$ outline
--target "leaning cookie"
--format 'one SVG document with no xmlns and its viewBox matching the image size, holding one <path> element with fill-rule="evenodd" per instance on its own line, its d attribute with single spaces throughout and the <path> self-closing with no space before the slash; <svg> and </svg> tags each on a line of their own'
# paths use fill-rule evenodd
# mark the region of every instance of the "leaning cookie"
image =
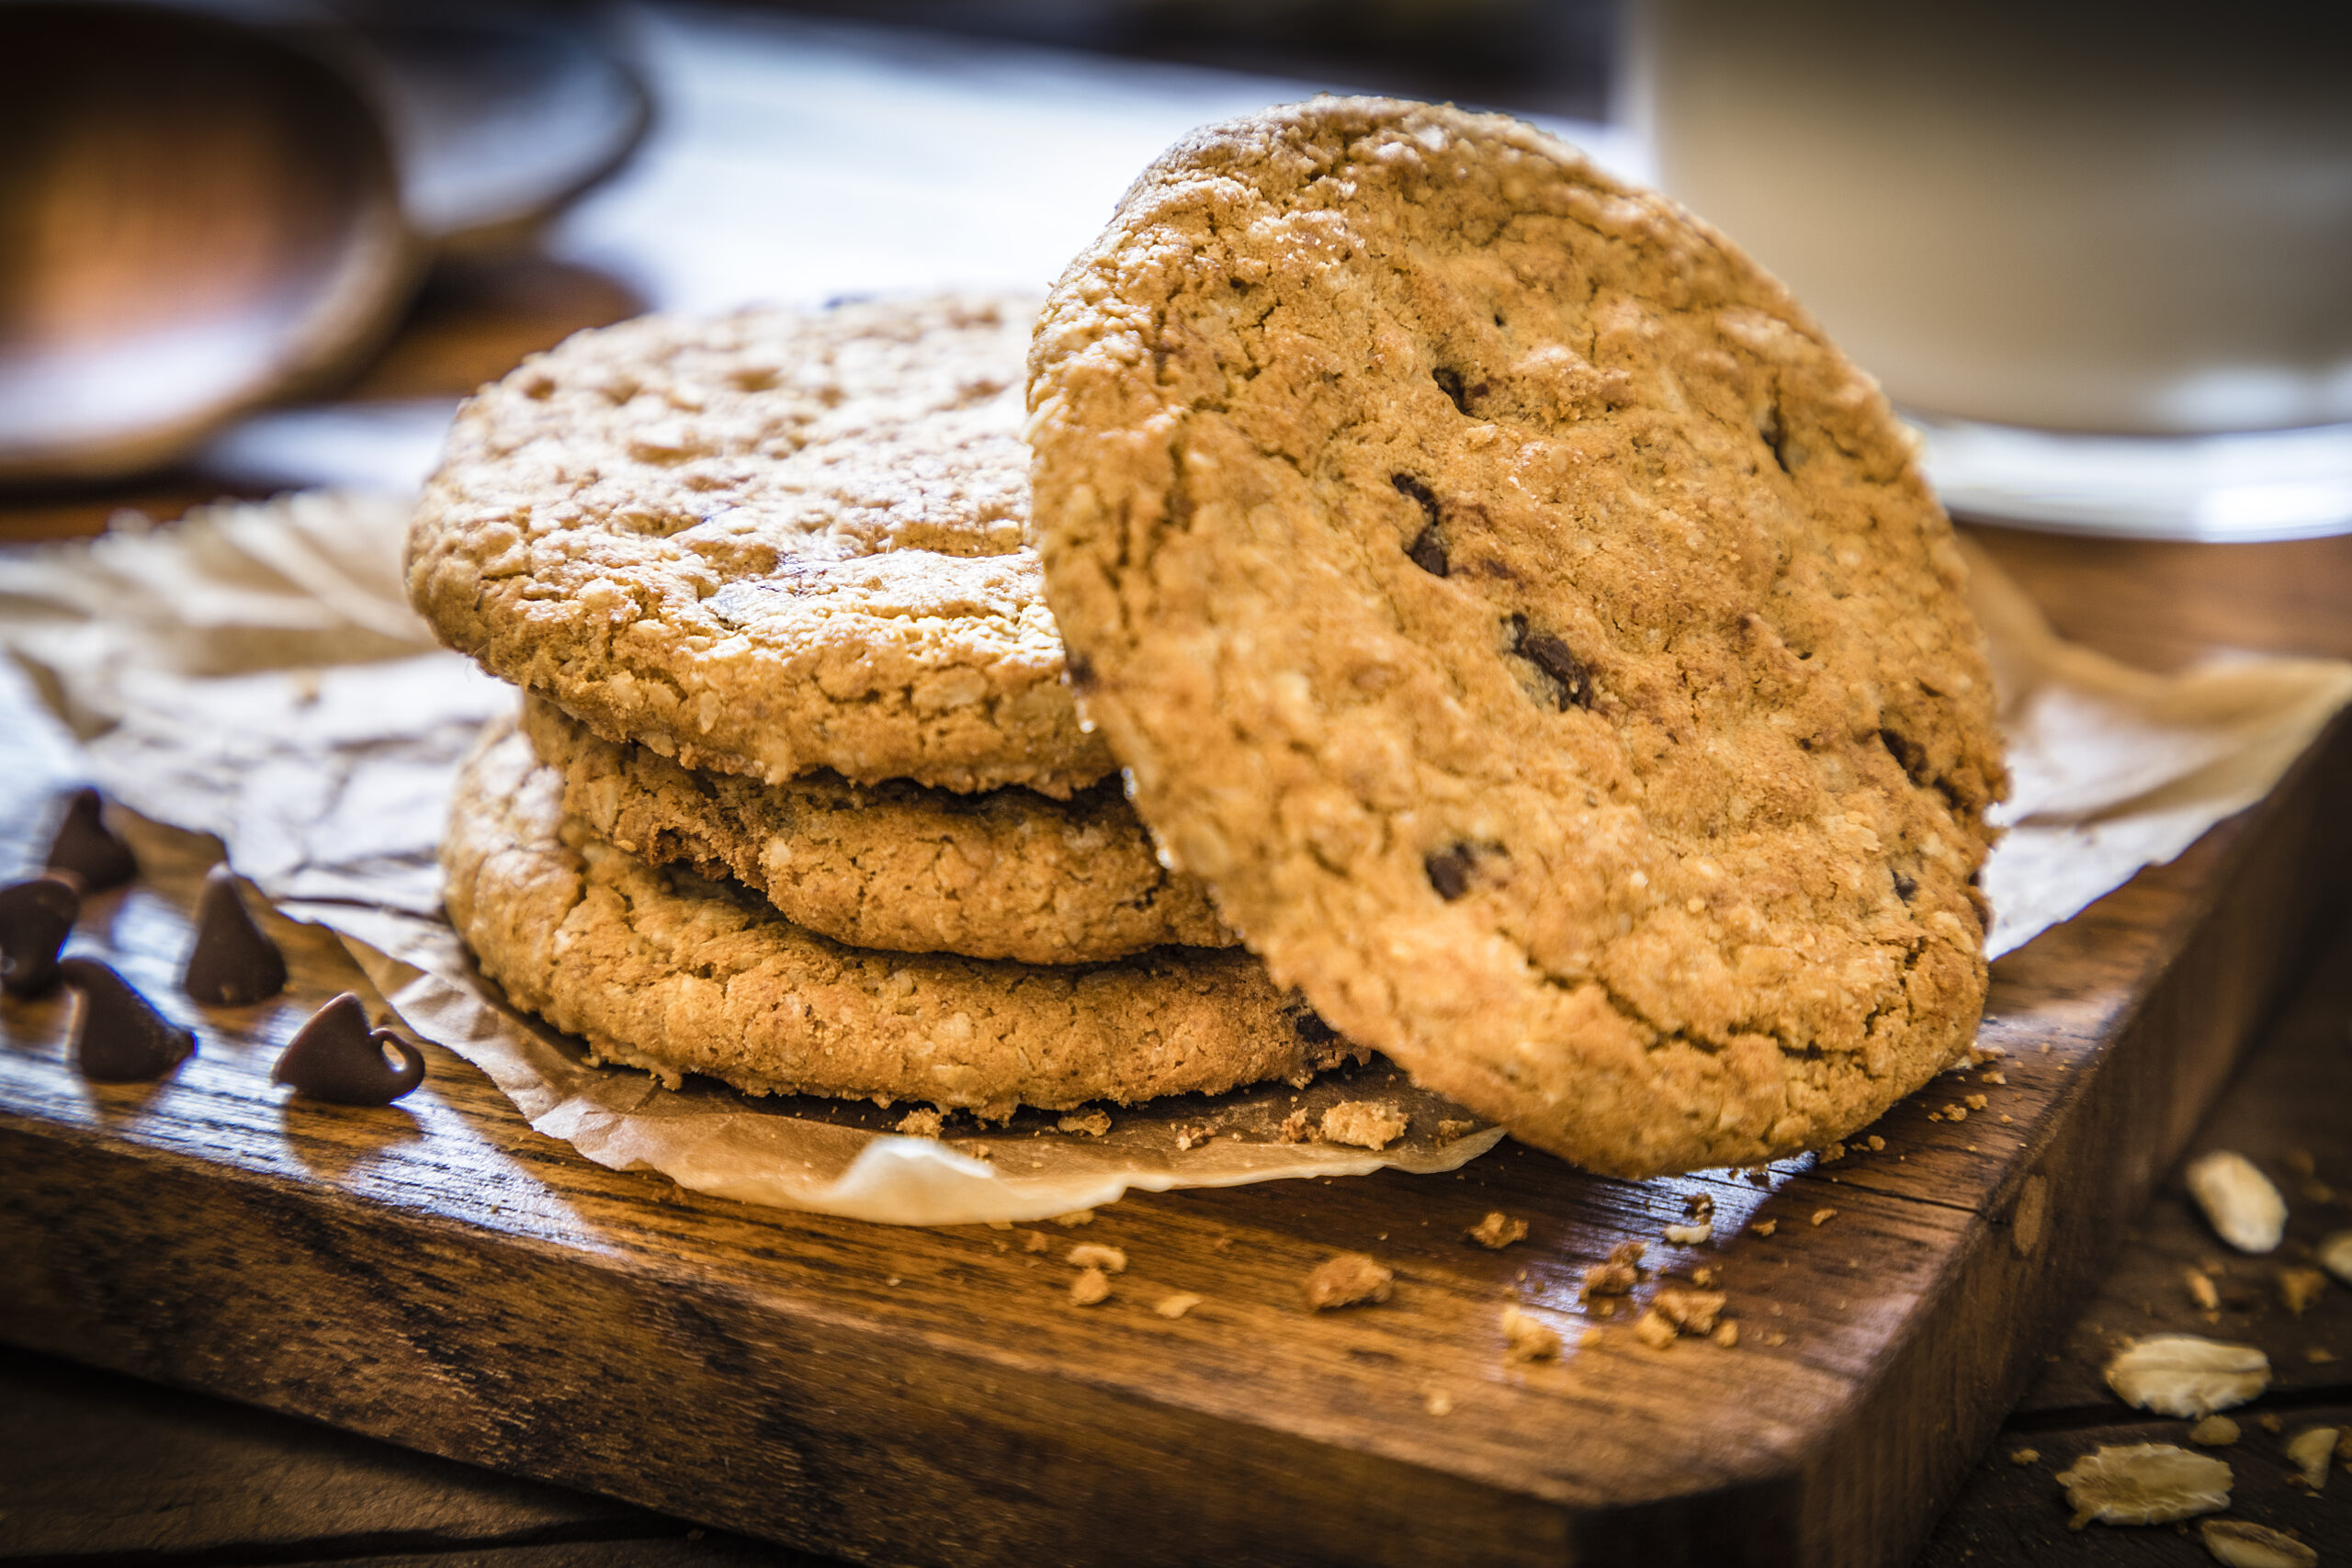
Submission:
<svg viewBox="0 0 2352 1568">
<path fill-rule="evenodd" d="M 1107 750 L 1079 726 L 1033 553 L 1023 546 L 1027 453 L 1019 437 L 1021 367 L 1035 301 L 949 298 L 842 306 L 819 313 L 760 310 L 716 319 L 656 316 L 577 335 L 481 392 L 462 407 L 409 536 L 408 593 L 438 637 L 503 679 L 548 694 L 610 740 L 641 742 L 689 767 L 743 773 L 775 783 L 822 768 L 863 783 L 899 777 L 965 792 L 1017 784 L 1062 797 L 1113 771 Z"/>
<path fill-rule="evenodd" d="M 1163 868 L 1142 826 L 1114 784 L 1097 784 L 1062 803 L 1017 787 L 965 795 L 897 781 L 862 786 L 822 773 L 775 786 L 736 775 L 691 773 L 643 748 L 605 742 L 540 697 L 526 699 L 521 726 L 539 758 L 564 777 L 563 808 L 605 840 L 657 865 L 687 860 L 708 875 L 735 878 L 761 893 L 793 923 L 852 946 L 1046 964 L 1085 964 L 1128 956 L 1157 946 L 1225 947 L 1238 941 L 1216 918 L 1199 882 Z"/>
<path fill-rule="evenodd" d="M 1040 321 L 1030 364 L 1035 528 L 1075 685 L 1134 778 L 1136 808 L 1270 967 L 1341 1030 L 1529 1141 L 1600 1170 L 1634 1175 L 1781 1156 L 1847 1134 L 1959 1058 L 1974 1033 L 1985 981 L 1974 876 L 1991 840 L 1984 812 L 2006 788 L 1981 638 L 1961 596 L 1964 568 L 1888 405 L 1774 280 L 1672 203 L 1606 178 L 1565 145 L 1512 120 L 1396 101 L 1324 99 L 1199 130 L 1143 175 L 1102 237 L 1063 276 Z"/>
<path fill-rule="evenodd" d="M 502 721 L 463 766 L 443 850 L 447 913 L 484 970 L 517 1005 L 586 1040 L 596 1058 L 649 1069 L 674 1085 L 684 1073 L 707 1074 L 750 1092 L 905 1100 L 1002 1116 L 1022 1104 L 1053 1110 L 1224 1089 L 1274 1077 L 1300 1083 L 1322 1068 L 1362 1058 L 1243 953 L 1167 949 L 1114 964 L 1057 968 L 852 949 L 795 927 L 744 890 L 653 867 L 597 840 L 561 810 L 562 781 Z"/>
</svg>

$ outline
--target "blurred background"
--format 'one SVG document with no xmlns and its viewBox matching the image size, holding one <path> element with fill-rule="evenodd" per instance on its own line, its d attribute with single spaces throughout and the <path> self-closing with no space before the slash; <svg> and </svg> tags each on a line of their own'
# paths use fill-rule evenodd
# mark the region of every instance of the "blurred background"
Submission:
<svg viewBox="0 0 2352 1568">
<path fill-rule="evenodd" d="M 1092 233 L 1136 171 L 1194 124 L 1327 89 L 1444 99 L 1535 118 L 1627 178 L 1661 184 L 1775 269 L 1926 433 L 1932 473 L 1956 513 L 2035 526 L 2173 538 L 2280 538 L 2352 525 L 2352 57 L 2317 7 L 2043 5 L 1903 7 L 1806 0 L 1767 7 L 1697 0 L 927 0 L 723 6 L 244 1 L 165 6 L 0 0 L 0 506 L 32 532 L 85 531 L 125 498 L 169 512 L 191 500 L 323 482 L 405 489 L 428 468 L 456 397 L 571 331 L 639 312 L 954 286 L 1041 288 Z"/>
</svg>

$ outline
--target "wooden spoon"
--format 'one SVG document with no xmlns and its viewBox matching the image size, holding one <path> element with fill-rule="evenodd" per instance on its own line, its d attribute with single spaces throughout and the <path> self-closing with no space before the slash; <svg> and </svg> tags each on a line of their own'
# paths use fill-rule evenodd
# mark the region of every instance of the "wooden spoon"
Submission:
<svg viewBox="0 0 2352 1568">
<path fill-rule="evenodd" d="M 397 170 L 377 117 L 346 75 L 293 38 L 160 6 L 0 4 L 0 480 L 90 479 L 118 475 L 163 460 L 237 412 L 322 383 L 376 347 L 416 285 L 423 254 L 403 220 Z"/>
</svg>

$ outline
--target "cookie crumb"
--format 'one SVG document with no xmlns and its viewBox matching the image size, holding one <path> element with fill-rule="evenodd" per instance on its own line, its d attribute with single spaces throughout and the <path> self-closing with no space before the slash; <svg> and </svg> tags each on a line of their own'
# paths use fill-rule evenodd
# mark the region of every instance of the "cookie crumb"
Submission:
<svg viewBox="0 0 2352 1568">
<path fill-rule="evenodd" d="M 1810 1217 L 1810 1222 L 1813 1226 L 1819 1227 L 1839 1213 L 1835 1207 L 1826 1207 L 1815 1210 Z"/>
<path fill-rule="evenodd" d="M 2184 1270 L 2184 1280 L 2192 1300 L 2199 1308 L 2207 1312 L 2218 1311 L 2220 1303 L 2219 1293 L 2211 1278 L 2201 1270 L 2191 1269 Z"/>
<path fill-rule="evenodd" d="M 1712 1267 L 1701 1266 L 1690 1270 L 1690 1278 L 1692 1284 L 1702 1289 L 1713 1287 L 1718 1277 L 1718 1270 Z"/>
<path fill-rule="evenodd" d="M 1751 1223 L 1747 1228 L 1753 1234 L 1762 1237 L 1770 1237 L 1775 1234 L 1778 1223 L 1776 1219 L 1765 1219 Z"/>
<path fill-rule="evenodd" d="M 2338 1358 L 2331 1351 L 2320 1347 L 2310 1347 L 2305 1349 L 2304 1358 L 2308 1363 L 2317 1365 L 2333 1364 Z"/>
<path fill-rule="evenodd" d="M 1505 1339 L 1506 1360 L 1521 1363 L 1557 1359 L 1563 1343 L 1557 1332 L 1515 1305 L 1507 1304 L 1502 1309 L 1500 1321 Z"/>
<path fill-rule="evenodd" d="M 1311 1141 L 1313 1134 L 1306 1112 L 1302 1110 L 1291 1112 L 1277 1127 L 1275 1135 L 1278 1142 L 1286 1145 L 1303 1144 Z"/>
<path fill-rule="evenodd" d="M 1080 1113 L 1063 1115 L 1057 1122 L 1057 1129 L 1061 1132 L 1100 1138 L 1110 1131 L 1112 1123 L 1109 1115 L 1100 1109 Z"/>
<path fill-rule="evenodd" d="M 1467 1134 L 1476 1127 L 1476 1122 L 1455 1119 L 1442 1119 L 1437 1125 L 1437 1136 L 1441 1142 L 1449 1142 Z"/>
<path fill-rule="evenodd" d="M 1678 1332 L 1698 1336 L 1709 1334 L 1713 1330 L 1726 1301 L 1724 1293 L 1695 1290 L 1688 1291 L 1669 1287 L 1658 1290 L 1652 1299 L 1652 1312 L 1671 1323 Z"/>
<path fill-rule="evenodd" d="M 1718 1325 L 1711 1337 L 1712 1342 L 1722 1348 L 1728 1349 L 1735 1348 L 1738 1343 L 1739 1332 L 1737 1323 L 1731 1321 L 1725 1321 Z"/>
<path fill-rule="evenodd" d="M 1051 1243 L 1044 1233 L 1035 1230 L 1027 1230 L 1023 1233 L 1023 1251 L 1029 1254 L 1043 1254 L 1049 1249 Z"/>
<path fill-rule="evenodd" d="M 1654 1310 L 1643 1314 L 1633 1325 L 1635 1337 L 1653 1348 L 1662 1350 L 1671 1348 L 1678 1337 L 1677 1328 Z"/>
<path fill-rule="evenodd" d="M 934 1108 L 921 1108 L 910 1111 L 896 1123 L 895 1131 L 902 1135 L 936 1140 L 941 1136 L 944 1121 L 943 1113 Z"/>
<path fill-rule="evenodd" d="M 1464 1232 L 1466 1238 L 1490 1250 L 1498 1250 L 1524 1239 L 1528 1234 L 1528 1224 L 1525 1220 L 1510 1216 L 1499 1211 L 1488 1212 L 1476 1224 Z"/>
<path fill-rule="evenodd" d="M 1442 1391 L 1431 1390 L 1426 1394 L 1423 1402 L 1425 1410 L 1430 1416 L 1442 1417 L 1451 1414 L 1453 1408 L 1453 1402 L 1448 1394 Z"/>
<path fill-rule="evenodd" d="M 1066 1255 L 1066 1261 L 1073 1267 L 1099 1269 L 1110 1274 L 1123 1273 L 1127 1266 L 1127 1255 L 1119 1247 L 1097 1244 L 1080 1244 L 1071 1247 Z"/>
<path fill-rule="evenodd" d="M 1669 1224 L 1661 1229 L 1661 1239 L 1668 1245 L 1688 1246 L 1703 1245 L 1712 1239 L 1713 1234 L 1712 1219 L 1706 1219 L 1694 1224 Z"/>
<path fill-rule="evenodd" d="M 1385 1303 L 1391 1298 L 1394 1272 L 1362 1253 L 1340 1253 L 1316 1268 L 1307 1277 L 1304 1287 L 1309 1309 L 1325 1310 L 1356 1304 Z"/>
<path fill-rule="evenodd" d="M 2201 1447 L 2229 1446 L 2237 1442 L 2242 1435 L 2238 1423 L 2226 1416 L 2213 1414 L 2197 1422 L 2188 1429 L 2188 1438 L 2190 1442 Z"/>
<path fill-rule="evenodd" d="M 2319 1269 L 2304 1267 L 2290 1267 L 2277 1269 L 2276 1280 L 2281 1303 L 2294 1315 L 2301 1316 L 2319 1297 L 2325 1289 L 2326 1278 Z"/>
<path fill-rule="evenodd" d="M 1963 1102 L 1969 1110 L 1981 1111 L 1987 1108 L 1987 1097 L 1981 1093 L 1963 1096 Z"/>
<path fill-rule="evenodd" d="M 1960 1103 L 1954 1102 L 1946 1104 L 1942 1109 L 1943 1118 L 1947 1121 L 1954 1122 L 1964 1122 L 1969 1114 L 1969 1109 Z"/>
<path fill-rule="evenodd" d="M 1871 1134 L 1866 1140 L 1866 1146 L 1871 1152 L 1883 1152 L 1886 1145 L 1884 1138 L 1881 1135 Z"/>
<path fill-rule="evenodd" d="M 1189 1292 L 1174 1292 L 1161 1298 L 1154 1303 L 1152 1310 L 1156 1314 L 1171 1321 L 1182 1318 L 1204 1298 Z"/>
<path fill-rule="evenodd" d="M 1583 1295 L 1589 1299 L 1596 1296 L 1626 1294 L 1632 1291 L 1640 1279 L 1638 1266 L 1647 1244 L 1629 1240 L 1613 1247 L 1605 1261 L 1587 1268 L 1583 1277 Z"/>
<path fill-rule="evenodd" d="M 2279 1433 L 2283 1427 L 2283 1420 L 2274 1413 L 2262 1415 L 2256 1417 L 2257 1423 L 2266 1431 L 2274 1435 Z"/>
<path fill-rule="evenodd" d="M 2030 1465 L 2038 1461 L 2041 1457 L 2037 1450 L 2030 1448 L 2013 1450 L 2008 1456 L 2009 1462 L 2017 1466 L 2023 1467 Z"/>
<path fill-rule="evenodd" d="M 1172 1130 L 1176 1147 L 1181 1152 L 1204 1145 L 1217 1135 L 1218 1129 L 1209 1122 L 1179 1123 Z"/>
<path fill-rule="evenodd" d="M 1323 1142 L 1379 1150 L 1404 1134 L 1410 1119 L 1399 1104 L 1393 1101 L 1347 1100 L 1326 1109 L 1319 1122 L 1319 1135 Z"/>
<path fill-rule="evenodd" d="M 1817 1163 L 1822 1164 L 1833 1163 L 1845 1157 L 1848 1151 L 1846 1144 L 1840 1142 L 1833 1142 L 1818 1151 Z"/>
<path fill-rule="evenodd" d="M 1112 1293 L 1108 1277 L 1101 1269 L 1089 1267 L 1069 1286 L 1069 1298 L 1073 1304 L 1082 1306 L 1099 1304 Z"/>
<path fill-rule="evenodd" d="M 1233 1238 L 1229 1235 L 1219 1235 L 1211 1245 L 1211 1251 L 1218 1253 L 1224 1253 L 1228 1251 L 1233 1244 Z"/>
<path fill-rule="evenodd" d="M 1712 1216 L 1714 1211 L 1714 1201 L 1710 1194 L 1703 1192 L 1696 1192 L 1684 1195 L 1682 1201 L 1683 1212 L 1687 1217 L 1704 1218 Z"/>
<path fill-rule="evenodd" d="M 1066 1227 L 1076 1227 L 1092 1224 L 1096 1217 L 1094 1209 L 1087 1208 L 1051 1217 L 1050 1223 Z"/>
<path fill-rule="evenodd" d="M 1762 1343 L 1768 1347 L 1776 1348 L 1785 1346 L 1788 1342 L 1788 1337 L 1783 1331 L 1768 1328 L 1760 1332 L 1759 1337 Z"/>
<path fill-rule="evenodd" d="M 1996 1069 L 1981 1074 L 1980 1082 L 2006 1087 L 2007 1081 L 2004 1071 Z"/>
</svg>

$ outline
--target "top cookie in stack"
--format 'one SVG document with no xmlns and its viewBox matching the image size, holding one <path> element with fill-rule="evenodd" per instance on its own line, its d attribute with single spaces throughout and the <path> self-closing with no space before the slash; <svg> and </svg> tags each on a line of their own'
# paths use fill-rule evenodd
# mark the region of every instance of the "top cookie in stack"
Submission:
<svg viewBox="0 0 2352 1568">
<path fill-rule="evenodd" d="M 1034 554 L 1023 546 L 1027 491 L 1018 385 L 1034 302 L 954 299 L 698 320 L 654 317 L 576 337 L 469 401 L 420 508 L 410 540 L 410 595 L 441 637 L 529 693 L 521 726 L 492 732 L 462 781 L 446 854 L 452 919 L 510 994 L 612 1057 L 663 1072 L 708 1071 L 745 1088 L 909 1099 L 1001 1114 L 1020 1103 L 1058 1108 L 1303 1076 L 1351 1053 L 1237 950 L 1197 882 L 1168 873 L 1119 793 L 1108 751 L 1077 720 Z"/>
<path fill-rule="evenodd" d="M 1150 167 L 1053 292 L 1032 353 L 1036 528 L 1054 608 L 1086 706 L 1133 777 L 1136 809 L 1271 967 L 1339 1028 L 1532 1143 L 1619 1175 L 1766 1160 L 1841 1138 L 1959 1058 L 1973 1039 L 1986 984 L 1975 878 L 2005 780 L 1982 641 L 1960 592 L 1965 570 L 1886 401 L 1771 277 L 1668 200 L 1623 186 L 1524 123 L 1389 99 L 1322 99 L 1201 130 Z"/>
</svg>

